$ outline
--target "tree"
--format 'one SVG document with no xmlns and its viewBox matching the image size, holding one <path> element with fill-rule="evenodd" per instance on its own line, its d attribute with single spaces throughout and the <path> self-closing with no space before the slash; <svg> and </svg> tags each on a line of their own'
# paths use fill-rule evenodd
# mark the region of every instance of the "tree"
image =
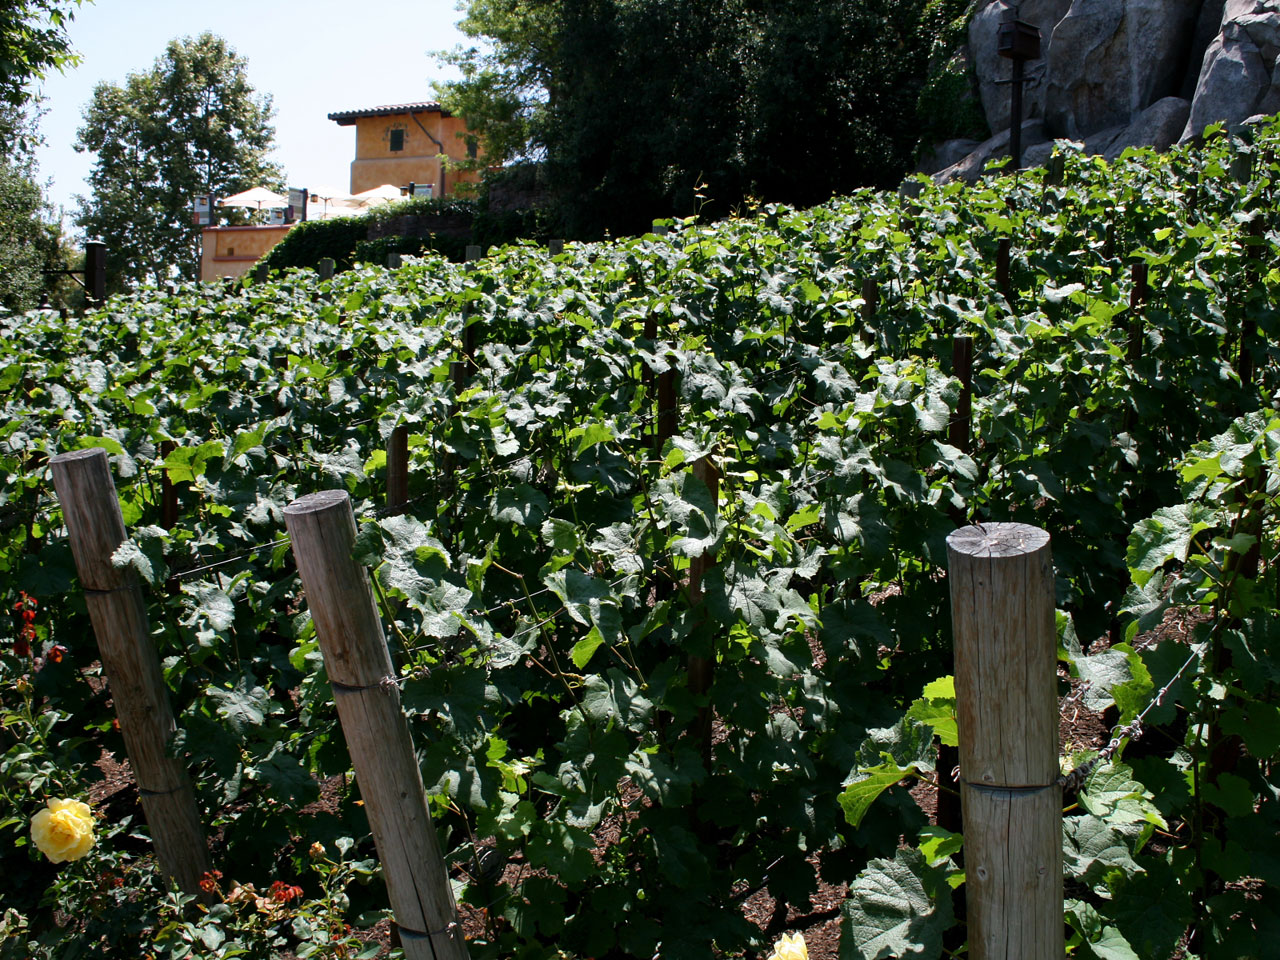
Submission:
<svg viewBox="0 0 1280 960">
<path fill-rule="evenodd" d="M 58 285 L 43 272 L 49 268 L 65 268 L 66 251 L 59 226 L 50 220 L 48 208 L 36 179 L 33 151 L 39 140 L 33 82 L 44 77 L 50 69 L 62 69 L 77 62 L 65 31 L 80 0 L 8 0 L 0 4 L 0 309 L 25 310 L 37 306 L 42 296 Z"/>
<path fill-rule="evenodd" d="M 702 0 L 470 0 L 459 27 L 470 36 L 487 38 L 490 46 L 456 50 L 442 58 L 462 68 L 462 80 L 437 85 L 438 96 L 482 137 L 489 162 L 530 154 L 545 162 L 547 179 L 566 234 L 592 237 L 606 230 L 629 233 L 664 215 L 723 214 L 748 197 L 808 205 L 861 186 L 896 186 L 914 158 L 922 127 L 917 111 L 942 25 L 963 16 L 966 0 L 727 0 L 712 4 Z"/>
<path fill-rule="evenodd" d="M 192 221 L 191 206 L 195 195 L 227 196 L 255 186 L 282 187 L 281 169 L 267 159 L 274 137 L 270 96 L 256 96 L 247 78 L 247 63 L 220 38 L 208 32 L 196 38 L 174 39 L 149 72 L 128 75 L 123 86 L 103 82 L 94 89 L 75 148 L 97 154 L 90 178 L 92 199 L 81 198 L 75 221 L 87 235 L 107 242 L 109 290 L 119 290 L 125 286 L 175 275 L 188 279 L 198 278 L 200 230 Z"/>
<path fill-rule="evenodd" d="M 0 6 L 0 102 L 20 111 L 32 97 L 31 83 L 44 77 L 49 69 L 63 69 L 80 61 L 70 45 L 66 30 L 74 14 L 72 7 L 79 7 L 82 0 L 5 0 Z"/>
</svg>

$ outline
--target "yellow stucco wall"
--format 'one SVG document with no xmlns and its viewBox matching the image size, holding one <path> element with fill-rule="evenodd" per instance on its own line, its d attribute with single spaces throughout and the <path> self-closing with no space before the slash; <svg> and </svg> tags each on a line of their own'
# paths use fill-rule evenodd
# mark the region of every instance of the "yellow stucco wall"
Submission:
<svg viewBox="0 0 1280 960">
<path fill-rule="evenodd" d="M 202 231 L 202 248 L 200 280 L 205 281 L 221 277 L 238 277 L 248 272 L 258 260 L 276 245 L 291 228 L 291 225 L 205 227 Z"/>
<path fill-rule="evenodd" d="M 434 196 L 441 197 L 439 147 L 431 138 L 443 145 L 447 159 L 460 162 L 467 160 L 467 142 L 463 136 L 467 128 L 461 118 L 444 116 L 437 111 L 356 118 L 356 157 L 351 166 L 350 192 L 357 193 L 385 184 L 404 187 L 411 182 L 434 184 Z M 477 172 L 461 170 L 446 160 L 444 196 L 452 195 L 456 184 L 478 182 Z M 391 132 L 394 128 L 404 131 L 404 150 L 391 152 Z"/>
</svg>

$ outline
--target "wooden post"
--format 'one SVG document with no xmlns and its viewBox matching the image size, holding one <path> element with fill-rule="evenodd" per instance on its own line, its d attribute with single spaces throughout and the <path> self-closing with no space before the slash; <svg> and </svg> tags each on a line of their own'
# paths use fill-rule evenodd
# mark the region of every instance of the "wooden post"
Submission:
<svg viewBox="0 0 1280 960">
<path fill-rule="evenodd" d="M 393 252 L 387 255 L 387 267 L 390 269 L 399 269 L 403 263 L 402 254 Z"/>
<path fill-rule="evenodd" d="M 1243 386 L 1251 386 L 1255 378 L 1253 351 L 1258 332 L 1257 324 L 1249 321 L 1242 313 L 1238 363 L 1237 368 Z M 1249 222 L 1246 233 L 1257 241 L 1246 248 L 1247 275 L 1252 283 L 1257 283 L 1261 274 L 1261 263 L 1264 251 L 1265 223 L 1260 214 L 1255 214 L 1254 219 Z"/>
<path fill-rule="evenodd" d="M 1132 264 L 1132 287 L 1130 297 L 1130 320 L 1128 333 L 1127 354 L 1128 363 L 1132 364 L 1142 357 L 1143 349 L 1143 333 L 1142 310 L 1149 296 L 1149 266 L 1145 261 Z"/>
<path fill-rule="evenodd" d="M 1044 183 L 1050 186 L 1061 186 L 1065 180 L 1065 155 L 1055 153 L 1046 163 L 1046 173 Z"/>
<path fill-rule="evenodd" d="M 711 639 L 713 646 L 709 656 L 690 655 L 688 659 L 689 691 L 696 697 L 709 692 L 712 683 L 715 661 L 714 638 Z M 689 602 L 691 607 L 699 607 L 703 601 L 702 579 L 716 562 L 716 553 L 709 551 L 691 559 L 688 577 Z M 699 706 L 691 733 L 700 745 L 705 768 L 711 770 L 713 711 L 709 705 Z M 718 510 L 719 488 L 719 473 L 712 453 L 694 462 L 691 468 L 692 477 L 704 484 L 710 493 L 712 508 Z M 704 616 L 700 622 L 705 626 L 706 621 Z"/>
<path fill-rule="evenodd" d="M 950 420 L 948 443 L 966 453 L 970 452 L 972 409 L 972 368 L 973 340 L 971 336 L 954 336 L 953 341 L 953 374 L 960 380 L 961 389 L 956 408 Z"/>
<path fill-rule="evenodd" d="M 997 286 L 1008 301 L 1012 301 L 1012 290 L 1010 280 L 1011 240 L 1007 238 L 1002 238 L 997 242 L 996 275 Z"/>
<path fill-rule="evenodd" d="M 878 308 L 878 286 L 874 278 L 868 277 L 863 279 L 861 291 L 863 302 L 862 312 L 863 328 L 859 334 L 860 341 L 865 344 L 871 342 L 873 336 L 869 331 L 873 323 L 875 314 Z"/>
<path fill-rule="evenodd" d="M 269 269 L 266 263 L 258 263 L 254 269 L 254 275 L 255 281 L 259 283 L 267 281 L 269 274 Z"/>
<path fill-rule="evenodd" d="M 317 268 L 317 272 L 319 280 L 331 280 L 335 271 L 335 259 L 328 257 L 320 258 Z"/>
<path fill-rule="evenodd" d="M 199 880 L 208 869 L 207 850 L 190 780 L 181 762 L 165 753 L 176 728 L 157 651 L 151 639 L 145 601 L 133 567 L 115 567 L 110 558 L 127 537 L 105 449 L 93 448 L 56 455 L 49 462 L 75 562 L 128 755 L 162 872 L 188 894 L 200 895 Z"/>
<path fill-rule="evenodd" d="M 565 243 L 564 239 L 554 238 L 548 241 L 548 252 L 550 256 L 558 256 L 564 252 Z"/>
<path fill-rule="evenodd" d="M 456 393 L 461 393 L 466 382 L 467 370 L 472 364 L 476 347 L 476 331 L 471 317 L 472 311 L 469 301 L 463 308 L 462 353 L 465 359 L 451 362 L 450 373 Z M 466 262 L 473 262 L 481 258 L 482 247 L 473 244 L 466 247 Z"/>
<path fill-rule="evenodd" d="M 347 492 L 328 490 L 301 497 L 284 508 L 286 525 L 334 694 L 338 712 L 382 866 L 389 897 L 407 958 L 414 960 L 466 960 L 468 954 L 445 866 L 426 802 L 420 774 L 368 573 L 351 555 L 357 528 Z"/>
<path fill-rule="evenodd" d="M 408 467 L 409 463 L 408 442 L 408 428 L 405 423 L 395 427 L 389 439 L 386 453 L 387 459 L 387 506 L 397 512 L 403 509 L 408 500 Z"/>
<path fill-rule="evenodd" d="M 1039 528 L 1017 523 L 990 523 L 959 528 L 947 538 L 953 627 L 970 947 L 973 960 L 1060 960 L 1064 955 L 1061 796 L 1059 777 L 1054 584 L 1049 535 Z"/>
<path fill-rule="evenodd" d="M 164 529 L 171 530 L 177 523 L 179 507 L 177 491 L 170 479 L 167 471 L 162 464 L 161 473 L 161 485 L 162 513 L 161 524 Z M 161 457 L 165 459 L 176 450 L 176 443 L 171 440 L 161 441 L 160 450 Z"/>
<path fill-rule="evenodd" d="M 675 434 L 677 427 L 676 371 L 673 367 L 657 375 L 657 410 L 656 429 L 654 437 L 654 453 L 660 457 L 665 442 Z"/>
</svg>

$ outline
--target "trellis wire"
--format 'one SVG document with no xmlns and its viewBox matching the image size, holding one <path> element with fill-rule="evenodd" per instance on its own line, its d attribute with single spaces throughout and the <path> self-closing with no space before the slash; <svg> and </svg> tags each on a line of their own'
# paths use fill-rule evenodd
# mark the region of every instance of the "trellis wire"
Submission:
<svg viewBox="0 0 1280 960">
<path fill-rule="evenodd" d="M 1058 777 L 1055 783 L 1070 792 L 1078 792 L 1088 778 L 1098 767 L 1112 758 L 1126 739 L 1135 740 L 1141 737 L 1144 731 L 1142 724 L 1147 714 L 1154 708 L 1161 705 L 1171 689 L 1190 665 L 1204 653 L 1209 641 L 1204 641 L 1192 650 L 1187 659 L 1155 696 L 1132 721 L 1116 729 L 1107 745 L 1089 760 L 1077 766 L 1069 772 Z"/>
</svg>

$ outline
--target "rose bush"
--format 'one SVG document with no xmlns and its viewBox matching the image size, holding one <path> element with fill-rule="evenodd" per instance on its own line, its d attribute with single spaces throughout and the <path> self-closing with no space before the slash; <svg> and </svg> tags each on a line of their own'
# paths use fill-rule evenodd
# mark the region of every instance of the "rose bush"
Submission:
<svg viewBox="0 0 1280 960">
<path fill-rule="evenodd" d="M 50 799 L 46 809 L 40 811 L 32 818 L 31 833 L 34 843 L 52 862 L 57 863 L 78 859 L 86 854 L 94 844 L 93 817 L 90 807 L 81 801 L 69 799 Z"/>
</svg>

